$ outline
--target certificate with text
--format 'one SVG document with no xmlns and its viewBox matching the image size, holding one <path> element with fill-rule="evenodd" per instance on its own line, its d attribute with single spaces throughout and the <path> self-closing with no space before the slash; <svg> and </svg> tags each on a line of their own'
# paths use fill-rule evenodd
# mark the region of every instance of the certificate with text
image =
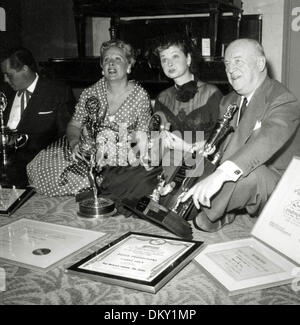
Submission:
<svg viewBox="0 0 300 325">
<path fill-rule="evenodd" d="M 295 269 L 296 265 L 269 247 L 252 237 L 239 240 L 235 240 L 222 243 L 214 244 L 209 245 L 202 250 L 199 255 L 193 260 L 211 275 L 231 294 L 237 294 L 284 284 L 291 282 L 293 278 L 293 269 Z"/>
<path fill-rule="evenodd" d="M 55 266 L 66 258 L 85 249 L 93 244 L 106 234 L 100 232 L 82 229 L 61 225 L 33 220 L 23 218 L 4 226 L 0 228 L 0 259 L 10 262 L 17 265 L 35 270 L 46 271 Z"/>
<path fill-rule="evenodd" d="M 297 263 L 300 264 L 300 172 L 300 157 L 294 157 L 279 182 L 259 217 L 252 231 L 252 235 L 278 251 Z"/>
<path fill-rule="evenodd" d="M 142 290 L 154 292 L 173 275 L 175 271 L 178 272 L 178 268 L 182 267 L 190 261 L 197 252 L 203 242 L 188 241 L 180 239 L 145 234 L 135 233 L 129 233 L 106 247 L 69 268 L 68 270 L 91 276 L 95 276 L 94 279 L 131 287 Z"/>
</svg>

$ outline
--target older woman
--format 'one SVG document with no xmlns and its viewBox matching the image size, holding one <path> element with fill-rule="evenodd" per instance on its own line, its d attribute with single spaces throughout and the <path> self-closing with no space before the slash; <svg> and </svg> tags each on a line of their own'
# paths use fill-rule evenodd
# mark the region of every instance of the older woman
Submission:
<svg viewBox="0 0 300 325">
<path fill-rule="evenodd" d="M 133 48 L 121 40 L 112 40 L 102 44 L 100 51 L 100 60 L 103 76 L 98 82 L 83 91 L 80 97 L 73 116 L 67 127 L 66 136 L 39 153 L 27 167 L 30 184 L 35 187 L 37 192 L 48 196 L 67 195 L 73 195 L 86 188 L 91 187 L 88 177 L 92 156 L 99 172 L 105 166 L 127 165 L 128 161 L 129 144 L 128 138 L 135 133 L 138 145 L 142 134 L 148 130 L 148 125 L 151 114 L 149 97 L 145 90 L 134 81 L 128 80 L 128 76 L 135 62 Z"/>
</svg>

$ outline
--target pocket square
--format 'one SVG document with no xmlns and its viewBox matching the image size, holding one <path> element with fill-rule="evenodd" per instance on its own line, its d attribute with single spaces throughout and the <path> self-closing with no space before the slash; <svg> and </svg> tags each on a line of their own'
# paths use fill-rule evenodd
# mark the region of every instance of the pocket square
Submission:
<svg viewBox="0 0 300 325">
<path fill-rule="evenodd" d="M 253 129 L 253 131 L 254 131 L 260 128 L 261 126 L 261 121 L 256 121 L 256 123 Z"/>
<path fill-rule="evenodd" d="M 44 115 L 53 113 L 53 111 L 41 111 L 43 112 L 38 112 L 39 115 Z"/>
</svg>

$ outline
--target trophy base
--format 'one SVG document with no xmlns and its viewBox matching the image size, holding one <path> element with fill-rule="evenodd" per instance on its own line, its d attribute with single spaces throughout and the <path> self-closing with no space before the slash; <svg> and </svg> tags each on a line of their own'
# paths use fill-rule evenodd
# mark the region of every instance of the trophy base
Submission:
<svg viewBox="0 0 300 325">
<path fill-rule="evenodd" d="M 95 198 L 86 199 L 79 203 L 79 211 L 77 212 L 78 216 L 86 218 L 90 218 L 105 217 L 114 215 L 117 211 L 115 207 L 115 203 L 111 200 L 98 197 L 96 203 L 94 199 Z"/>
<path fill-rule="evenodd" d="M 145 196 L 137 201 L 133 201 L 128 199 L 123 199 L 122 204 L 128 209 L 144 219 L 145 219 L 159 225 L 178 236 L 188 239 L 192 239 L 192 229 L 189 223 L 183 218 L 171 210 L 168 209 L 149 197 L 145 197 Z"/>
</svg>

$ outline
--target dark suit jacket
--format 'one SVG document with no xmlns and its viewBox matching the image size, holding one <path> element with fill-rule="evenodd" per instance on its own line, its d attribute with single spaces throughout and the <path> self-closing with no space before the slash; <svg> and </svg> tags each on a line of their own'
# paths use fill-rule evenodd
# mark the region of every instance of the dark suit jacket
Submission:
<svg viewBox="0 0 300 325">
<path fill-rule="evenodd" d="M 294 155 L 300 155 L 300 105 L 296 98 L 279 82 L 266 77 L 263 83 L 255 92 L 237 128 L 236 123 L 237 113 L 231 122 L 236 131 L 228 137 L 224 143 L 221 163 L 228 159 L 233 162 L 243 170 L 244 177 L 263 164 L 268 167 L 282 175 Z M 241 97 L 233 92 L 223 98 L 221 102 L 220 111 L 222 117 L 229 104 L 239 103 Z"/>
<path fill-rule="evenodd" d="M 70 88 L 63 84 L 52 80 L 44 79 L 40 77 L 38 81 L 35 89 L 17 127 L 18 133 L 26 133 L 29 137 L 27 144 L 10 155 L 13 159 L 12 165 L 26 173 L 25 168 L 28 162 L 32 160 L 36 154 L 65 133 L 66 127 L 74 111 L 75 99 Z M 4 120 L 6 125 L 8 120 L 12 104 L 15 94 L 8 99 L 8 106 L 4 113 Z M 15 169 L 11 174 L 16 173 Z"/>
</svg>

